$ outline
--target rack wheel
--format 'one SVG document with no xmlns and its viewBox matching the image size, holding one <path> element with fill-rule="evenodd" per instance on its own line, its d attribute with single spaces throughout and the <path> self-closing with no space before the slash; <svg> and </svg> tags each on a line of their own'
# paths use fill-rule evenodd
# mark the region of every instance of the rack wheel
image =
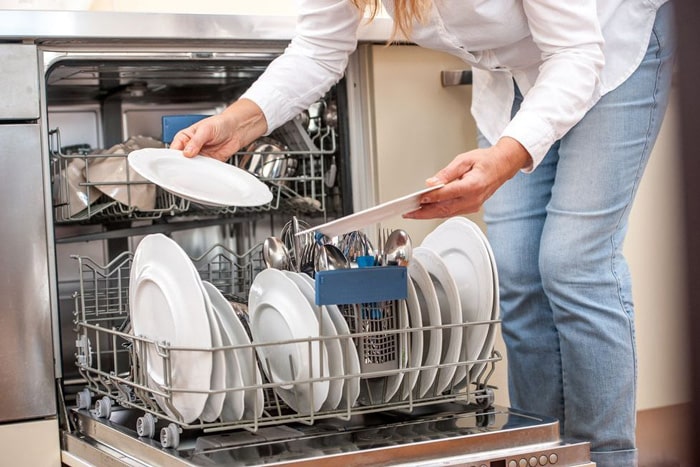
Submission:
<svg viewBox="0 0 700 467">
<path fill-rule="evenodd" d="M 95 412 L 98 418 L 109 418 L 111 414 L 112 402 L 110 398 L 105 396 L 95 402 Z"/>
<path fill-rule="evenodd" d="M 145 413 L 144 416 L 138 418 L 136 422 L 136 430 L 139 437 L 153 438 L 155 434 L 156 419 L 153 415 L 149 413 Z"/>
<path fill-rule="evenodd" d="M 476 395 L 475 400 L 479 407 L 483 408 L 487 408 L 493 405 L 495 398 L 495 394 L 492 387 L 486 387 L 482 389 L 483 393 Z"/>
<path fill-rule="evenodd" d="M 76 394 L 76 404 L 78 409 L 89 409 L 92 405 L 92 396 L 88 388 L 85 388 Z"/>
<path fill-rule="evenodd" d="M 165 427 L 161 428 L 160 437 L 161 444 L 163 448 L 171 448 L 175 449 L 179 446 L 180 436 L 180 430 L 178 426 L 174 423 L 170 423 Z"/>
<path fill-rule="evenodd" d="M 492 426 L 495 422 L 495 414 L 492 412 L 477 412 L 476 417 L 476 424 L 478 427 L 482 427 L 486 428 Z"/>
</svg>

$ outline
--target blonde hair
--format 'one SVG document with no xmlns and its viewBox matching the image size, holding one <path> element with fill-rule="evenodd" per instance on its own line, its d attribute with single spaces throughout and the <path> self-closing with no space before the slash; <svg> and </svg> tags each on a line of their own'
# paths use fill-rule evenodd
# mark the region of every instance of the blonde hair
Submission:
<svg viewBox="0 0 700 467">
<path fill-rule="evenodd" d="M 392 34 L 392 41 L 400 33 L 405 39 L 409 39 L 414 22 L 423 22 L 432 3 L 432 0 L 394 0 L 395 7 L 394 22 L 394 30 Z M 352 0 L 353 4 L 363 13 L 369 10 L 370 19 L 374 19 L 379 11 L 380 5 L 380 0 Z"/>
</svg>

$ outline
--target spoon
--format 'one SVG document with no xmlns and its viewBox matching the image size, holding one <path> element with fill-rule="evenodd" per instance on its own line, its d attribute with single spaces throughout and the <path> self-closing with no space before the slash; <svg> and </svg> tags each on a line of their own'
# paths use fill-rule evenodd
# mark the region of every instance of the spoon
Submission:
<svg viewBox="0 0 700 467">
<path fill-rule="evenodd" d="M 330 244 L 325 244 L 321 246 L 318 254 L 315 259 L 315 267 L 316 271 L 347 269 L 351 267 L 349 261 L 337 246 Z"/>
<path fill-rule="evenodd" d="M 344 235 L 339 245 L 339 247 L 350 262 L 357 262 L 357 258 L 360 257 L 369 255 L 372 250 L 373 252 L 373 247 L 365 234 L 360 231 L 353 231 Z"/>
<path fill-rule="evenodd" d="M 384 253 L 387 265 L 396 265 L 406 267 L 408 264 L 412 256 L 412 245 L 410 237 L 407 232 L 401 229 L 396 229 L 391 232 L 386 241 L 384 247 Z"/>
<path fill-rule="evenodd" d="M 302 251 L 301 238 L 297 235 L 300 231 L 300 224 L 298 218 L 294 215 L 292 218 L 292 235 L 294 254 L 295 265 L 298 272 L 301 268 L 301 255 Z"/>
<path fill-rule="evenodd" d="M 277 237 L 272 236 L 266 238 L 263 243 L 262 250 L 263 261 L 267 268 L 270 268 L 282 270 L 289 270 L 291 262 L 289 253 L 283 241 Z"/>
</svg>

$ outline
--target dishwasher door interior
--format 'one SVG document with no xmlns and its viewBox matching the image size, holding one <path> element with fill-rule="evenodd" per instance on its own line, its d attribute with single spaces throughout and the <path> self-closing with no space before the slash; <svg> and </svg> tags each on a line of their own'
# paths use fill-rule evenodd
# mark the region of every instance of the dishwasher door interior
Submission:
<svg viewBox="0 0 700 467">
<path fill-rule="evenodd" d="M 108 461 L 116 465 L 230 466 L 283 465 L 325 466 L 329 465 L 416 466 L 439 466 L 457 465 L 483 467 L 556 466 L 592 466 L 588 443 L 564 444 L 559 441 L 557 421 L 499 407 L 477 410 L 459 403 L 437 405 L 412 411 L 392 411 L 353 417 L 349 420 L 330 420 L 310 425 L 294 423 L 262 428 L 255 432 L 245 431 L 199 433 L 182 440 L 178 448 L 162 449 L 158 443 L 140 440 L 132 429 L 127 427 L 134 422 L 134 414 L 127 410 L 116 412 L 108 422 L 95 417 L 84 410 L 71 413 L 82 432 L 64 435 L 64 442 L 71 453 L 97 465 L 105 465 Z"/>
</svg>

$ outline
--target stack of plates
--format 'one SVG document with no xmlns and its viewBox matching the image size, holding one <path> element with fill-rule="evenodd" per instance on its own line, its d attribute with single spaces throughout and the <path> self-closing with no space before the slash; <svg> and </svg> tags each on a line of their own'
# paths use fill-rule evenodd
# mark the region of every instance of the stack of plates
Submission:
<svg viewBox="0 0 700 467">
<path fill-rule="evenodd" d="M 230 304 L 212 284 L 201 280 L 189 257 L 174 241 L 161 234 L 145 236 L 139 244 L 132 262 L 129 293 L 131 323 L 134 335 L 148 340 L 137 340 L 136 353 L 150 388 L 161 393 L 172 391 L 170 398 L 156 395 L 156 402 L 166 414 L 188 424 L 198 419 L 204 422 L 231 421 L 261 417 L 263 408 L 262 378 L 246 331 Z M 168 349 L 166 358 L 163 351 L 164 347 Z M 231 350 L 227 346 L 241 346 Z"/>
<path fill-rule="evenodd" d="M 408 272 L 418 298 L 407 302 L 411 316 L 420 315 L 422 326 L 439 326 L 435 329 L 424 330 L 419 344 L 422 352 L 421 357 L 411 355 L 411 361 L 421 361 L 415 392 L 415 397 L 426 397 L 465 387 L 480 374 L 492 352 L 495 337 L 496 325 L 492 322 L 499 318 L 498 283 L 497 272 L 494 258 L 487 240 L 477 225 L 465 218 L 457 217 L 447 220 L 430 233 L 414 251 Z M 420 341 L 419 333 L 412 333 L 412 349 L 416 350 L 416 341 Z M 410 327 L 418 327 L 413 319 Z"/>
<path fill-rule="evenodd" d="M 347 324 L 336 306 L 315 306 L 315 282 L 305 274 L 268 268 L 255 277 L 249 293 L 249 309 L 251 333 L 261 365 L 269 381 L 275 384 L 274 391 L 289 407 L 301 414 L 308 414 L 322 410 L 344 409 L 354 405 L 360 393 L 360 361 Z"/>
</svg>

